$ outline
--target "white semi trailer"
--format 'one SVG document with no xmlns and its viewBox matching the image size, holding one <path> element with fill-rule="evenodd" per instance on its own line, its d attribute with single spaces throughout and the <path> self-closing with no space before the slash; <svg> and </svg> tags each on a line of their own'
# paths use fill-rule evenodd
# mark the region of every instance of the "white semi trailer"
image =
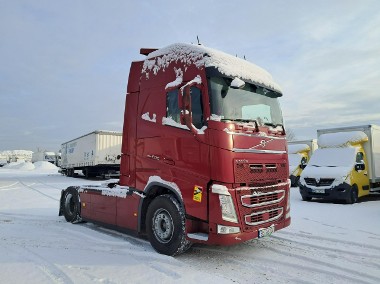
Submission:
<svg viewBox="0 0 380 284">
<path fill-rule="evenodd" d="M 100 176 L 104 178 L 117 177 L 120 175 L 120 161 L 121 151 L 122 133 L 120 132 L 106 131 L 94 131 L 90 133 L 69 141 L 62 144 L 61 149 L 61 172 L 68 176 L 74 176 L 77 171 L 81 171 L 87 177 L 91 177 Z"/>
</svg>

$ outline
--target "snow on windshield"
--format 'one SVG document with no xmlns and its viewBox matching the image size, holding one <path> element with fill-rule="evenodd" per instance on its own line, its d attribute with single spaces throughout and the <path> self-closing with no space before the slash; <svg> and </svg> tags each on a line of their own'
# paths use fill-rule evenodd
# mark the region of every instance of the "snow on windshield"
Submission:
<svg viewBox="0 0 380 284">
<path fill-rule="evenodd" d="M 214 67 L 221 73 L 229 77 L 237 77 L 243 80 L 251 81 L 281 93 L 281 88 L 273 79 L 271 75 L 265 70 L 258 66 L 245 60 L 225 53 L 217 50 L 198 45 L 177 43 L 161 49 L 160 49 L 149 54 L 144 62 L 142 71 L 148 79 L 151 72 L 155 75 L 161 70 L 165 70 L 173 62 L 181 62 L 184 66 L 189 66 L 193 64 L 198 68 L 209 67 Z"/>
<path fill-rule="evenodd" d="M 318 146 L 321 147 L 346 147 L 352 144 L 358 143 L 361 142 L 368 141 L 368 137 L 367 136 L 364 132 L 360 131 L 353 131 L 349 132 L 345 132 L 329 133 L 323 134 L 318 137 Z"/>
<path fill-rule="evenodd" d="M 345 148 L 320 148 L 315 151 L 308 164 L 309 165 L 323 167 L 341 167 L 354 166 L 355 161 L 356 148 L 352 147 L 347 147 Z"/>
</svg>

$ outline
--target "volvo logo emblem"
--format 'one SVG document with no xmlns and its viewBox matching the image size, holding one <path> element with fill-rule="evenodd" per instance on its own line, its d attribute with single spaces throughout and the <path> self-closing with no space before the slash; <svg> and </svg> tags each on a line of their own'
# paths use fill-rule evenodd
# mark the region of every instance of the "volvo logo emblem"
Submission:
<svg viewBox="0 0 380 284">
<path fill-rule="evenodd" d="M 266 147 L 267 144 L 274 140 L 275 139 L 272 139 L 268 140 L 261 140 L 260 143 L 255 146 L 254 146 L 249 149 L 254 149 L 258 147 L 262 147 L 262 148 Z"/>
</svg>

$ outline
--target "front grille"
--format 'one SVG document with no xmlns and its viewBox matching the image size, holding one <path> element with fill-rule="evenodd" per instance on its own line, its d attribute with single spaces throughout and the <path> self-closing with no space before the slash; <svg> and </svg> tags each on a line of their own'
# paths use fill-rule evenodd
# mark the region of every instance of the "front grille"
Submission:
<svg viewBox="0 0 380 284">
<path fill-rule="evenodd" d="M 273 204 L 281 202 L 284 199 L 285 195 L 285 190 L 276 190 L 272 192 L 254 192 L 250 195 L 246 195 L 241 197 L 241 202 L 243 206 L 250 207 L 256 207 Z"/>
<path fill-rule="evenodd" d="M 318 182 L 316 179 L 312 178 L 305 178 L 305 183 L 310 186 L 314 186 L 318 187 L 325 186 L 331 186 L 331 185 L 334 181 L 334 179 L 330 178 L 321 178 Z"/>
<path fill-rule="evenodd" d="M 245 183 L 245 184 L 265 182 L 271 181 L 278 182 L 278 180 L 283 180 L 288 178 L 288 168 L 285 163 L 250 164 L 248 163 L 235 163 L 235 182 L 238 183 Z"/>
<path fill-rule="evenodd" d="M 313 178 L 306 178 L 304 179 L 306 184 L 312 186 L 316 186 L 317 184 L 315 179 Z"/>
<path fill-rule="evenodd" d="M 253 213 L 245 216 L 245 223 L 248 225 L 252 226 L 256 226 L 260 225 L 264 223 L 276 221 L 276 220 L 281 218 L 283 214 L 283 208 L 279 207 L 281 208 L 276 208 L 268 210 L 256 212 Z"/>
<path fill-rule="evenodd" d="M 319 184 L 319 186 L 330 186 L 334 181 L 334 179 L 320 179 Z"/>
<path fill-rule="evenodd" d="M 283 220 L 284 216 L 284 211 L 286 196 L 289 186 L 289 182 L 285 182 L 277 184 L 279 183 L 263 185 L 258 185 L 250 187 L 243 187 L 235 189 L 239 201 L 238 204 L 238 208 L 239 214 L 244 222 L 243 231 L 253 231 L 258 229 L 258 226 L 265 224 L 265 226 L 269 226 L 274 223 Z"/>
</svg>

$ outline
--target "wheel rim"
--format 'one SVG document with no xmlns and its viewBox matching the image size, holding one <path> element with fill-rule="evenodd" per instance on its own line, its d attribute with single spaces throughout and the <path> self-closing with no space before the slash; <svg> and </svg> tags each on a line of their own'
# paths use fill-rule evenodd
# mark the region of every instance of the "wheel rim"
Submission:
<svg viewBox="0 0 380 284">
<path fill-rule="evenodd" d="M 74 207 L 75 205 L 73 200 L 73 196 L 72 194 L 68 194 L 66 197 L 65 202 L 65 206 L 66 212 L 70 214 L 71 215 L 72 215 L 74 211 Z"/>
<path fill-rule="evenodd" d="M 152 228 L 155 236 L 159 242 L 164 243 L 168 243 L 171 239 L 173 234 L 174 228 L 174 226 L 172 218 L 168 211 L 164 209 L 159 209 L 154 213 Z"/>
</svg>

